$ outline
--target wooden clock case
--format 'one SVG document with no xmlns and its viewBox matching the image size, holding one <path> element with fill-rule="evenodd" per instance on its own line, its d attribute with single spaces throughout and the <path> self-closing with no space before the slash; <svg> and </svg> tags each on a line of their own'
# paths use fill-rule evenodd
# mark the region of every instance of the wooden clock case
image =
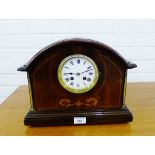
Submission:
<svg viewBox="0 0 155 155">
<path fill-rule="evenodd" d="M 41 50 L 35 55 L 32 58 L 29 62 L 18 69 L 18 71 L 26 71 L 27 73 L 30 97 L 31 107 L 29 111 L 24 120 L 25 125 L 37 126 L 52 125 L 70 125 L 74 124 L 74 118 L 81 117 L 86 119 L 86 124 L 118 123 L 127 122 L 132 121 L 133 118 L 131 113 L 125 104 L 127 69 L 129 69 L 137 67 L 136 64 L 127 61 L 113 49 L 102 43 L 96 41 L 85 39 L 68 39 L 70 40 L 65 40 L 54 43 L 46 47 Z M 94 88 L 87 92 L 82 94 L 71 93 L 64 89 L 60 84 L 57 77 L 57 70 L 59 65 L 64 58 L 74 54 L 82 54 L 87 56 L 94 60 L 98 67 L 99 73 L 99 79 L 97 83 Z"/>
</svg>

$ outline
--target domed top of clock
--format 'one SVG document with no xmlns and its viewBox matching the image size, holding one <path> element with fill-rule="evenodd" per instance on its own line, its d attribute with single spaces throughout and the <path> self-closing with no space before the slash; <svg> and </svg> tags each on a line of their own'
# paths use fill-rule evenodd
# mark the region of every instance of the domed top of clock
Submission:
<svg viewBox="0 0 155 155">
<path fill-rule="evenodd" d="M 112 48 L 103 43 L 94 40 L 88 39 L 74 38 L 72 39 L 67 39 L 56 42 L 49 45 L 42 49 L 36 54 L 34 55 L 30 61 L 26 64 L 25 64 L 19 68 L 18 67 L 18 71 L 28 71 L 35 62 L 42 57 L 51 53 L 58 49 L 66 47 L 67 49 L 67 46 L 78 46 L 82 47 L 96 48 L 101 49 L 102 52 L 106 54 L 104 55 L 111 55 L 117 58 L 119 62 L 120 60 L 124 66 L 125 67 L 129 69 L 137 67 L 136 64 L 134 64 L 125 60 L 119 53 Z"/>
</svg>

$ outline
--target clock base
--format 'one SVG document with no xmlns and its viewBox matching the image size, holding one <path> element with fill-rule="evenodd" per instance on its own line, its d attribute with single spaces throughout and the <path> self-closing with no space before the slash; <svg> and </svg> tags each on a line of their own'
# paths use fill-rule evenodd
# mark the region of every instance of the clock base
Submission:
<svg viewBox="0 0 155 155">
<path fill-rule="evenodd" d="M 109 124 L 130 122 L 134 119 L 133 118 L 132 114 L 126 106 L 122 108 L 118 110 L 117 110 L 91 111 L 70 112 L 47 112 L 41 112 L 29 111 L 24 120 L 24 124 L 26 125 L 35 126 L 44 126 L 63 125 L 78 125 L 97 124 Z"/>
</svg>

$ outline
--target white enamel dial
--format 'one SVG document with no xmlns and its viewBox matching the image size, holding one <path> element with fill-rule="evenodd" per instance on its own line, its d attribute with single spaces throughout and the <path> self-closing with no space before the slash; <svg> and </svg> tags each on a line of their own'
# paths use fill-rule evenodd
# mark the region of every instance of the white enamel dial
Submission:
<svg viewBox="0 0 155 155">
<path fill-rule="evenodd" d="M 68 57 L 65 58 L 60 64 L 58 68 L 58 80 L 62 87 L 70 92 L 75 93 L 83 93 L 88 91 L 93 88 L 96 84 L 98 80 L 99 74 L 98 76 L 98 71 L 97 66 L 94 61 L 90 58 L 84 55 L 78 54 L 74 55 L 72 55 Z"/>
</svg>

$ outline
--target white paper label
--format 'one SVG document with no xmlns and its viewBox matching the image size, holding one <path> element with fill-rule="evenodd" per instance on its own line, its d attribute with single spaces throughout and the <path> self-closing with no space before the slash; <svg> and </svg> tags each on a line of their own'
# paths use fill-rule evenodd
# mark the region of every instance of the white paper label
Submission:
<svg viewBox="0 0 155 155">
<path fill-rule="evenodd" d="M 74 124 L 86 124 L 86 117 L 74 117 Z"/>
</svg>

